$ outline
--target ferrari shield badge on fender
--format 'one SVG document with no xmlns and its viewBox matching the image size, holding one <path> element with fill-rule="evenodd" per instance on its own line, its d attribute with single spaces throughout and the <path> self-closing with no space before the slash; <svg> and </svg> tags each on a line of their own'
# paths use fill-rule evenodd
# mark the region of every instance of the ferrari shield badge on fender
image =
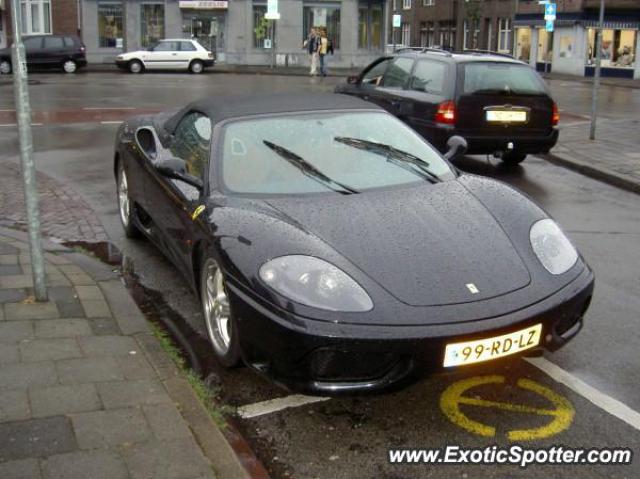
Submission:
<svg viewBox="0 0 640 479">
<path fill-rule="evenodd" d="M 195 221 L 198 216 L 205 210 L 205 206 L 203 205 L 199 205 L 194 211 L 191 216 L 192 220 L 194 220 Z"/>
</svg>

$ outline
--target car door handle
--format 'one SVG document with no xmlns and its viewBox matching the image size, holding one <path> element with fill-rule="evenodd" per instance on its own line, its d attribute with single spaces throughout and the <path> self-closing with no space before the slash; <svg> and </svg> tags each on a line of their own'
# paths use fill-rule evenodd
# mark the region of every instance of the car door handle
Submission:
<svg viewBox="0 0 640 479">
<path fill-rule="evenodd" d="M 170 55 L 175 56 L 177 55 L 177 53 L 173 53 Z"/>
</svg>

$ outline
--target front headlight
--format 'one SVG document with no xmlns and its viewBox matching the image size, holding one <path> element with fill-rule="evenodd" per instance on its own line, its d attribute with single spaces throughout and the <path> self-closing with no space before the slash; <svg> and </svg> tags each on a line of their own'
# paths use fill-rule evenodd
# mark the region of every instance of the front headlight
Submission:
<svg viewBox="0 0 640 479">
<path fill-rule="evenodd" d="M 262 265 L 259 272 L 260 278 L 270 287 L 284 296 L 298 303 L 325 310 L 348 312 L 362 312 L 371 310 L 373 306 L 372 300 L 362 287 L 348 275 L 330 263 L 315 257 L 300 255 L 289 255 L 276 258 Z"/>
<path fill-rule="evenodd" d="M 535 223 L 530 230 L 530 242 L 535 253 L 543 265 L 551 274 L 558 275 L 568 271 L 576 262 L 579 254 L 569 240 L 554 221 L 550 219 L 544 219 Z"/>
</svg>

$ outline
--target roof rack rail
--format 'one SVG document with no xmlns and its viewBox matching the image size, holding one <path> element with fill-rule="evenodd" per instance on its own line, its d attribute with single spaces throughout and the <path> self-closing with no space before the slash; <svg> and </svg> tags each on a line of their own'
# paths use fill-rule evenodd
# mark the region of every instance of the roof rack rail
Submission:
<svg viewBox="0 0 640 479">
<path fill-rule="evenodd" d="M 466 54 L 480 54 L 498 56 L 510 58 L 514 59 L 513 55 L 506 53 L 495 52 L 490 50 L 474 49 L 465 49 L 457 52 L 455 53 Z"/>
<path fill-rule="evenodd" d="M 395 50 L 395 53 L 411 52 L 411 51 L 419 53 L 425 53 L 430 52 L 443 54 L 447 56 L 452 56 L 451 52 L 444 49 L 431 47 L 402 47 Z"/>
</svg>

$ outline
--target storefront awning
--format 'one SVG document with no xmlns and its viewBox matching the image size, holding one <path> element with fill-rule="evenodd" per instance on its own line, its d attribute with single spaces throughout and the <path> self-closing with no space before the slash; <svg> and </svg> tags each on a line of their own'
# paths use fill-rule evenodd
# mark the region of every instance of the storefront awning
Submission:
<svg viewBox="0 0 640 479">
<path fill-rule="evenodd" d="M 179 8 L 184 9 L 228 9 L 228 1 L 216 0 L 179 0 Z"/>
</svg>

